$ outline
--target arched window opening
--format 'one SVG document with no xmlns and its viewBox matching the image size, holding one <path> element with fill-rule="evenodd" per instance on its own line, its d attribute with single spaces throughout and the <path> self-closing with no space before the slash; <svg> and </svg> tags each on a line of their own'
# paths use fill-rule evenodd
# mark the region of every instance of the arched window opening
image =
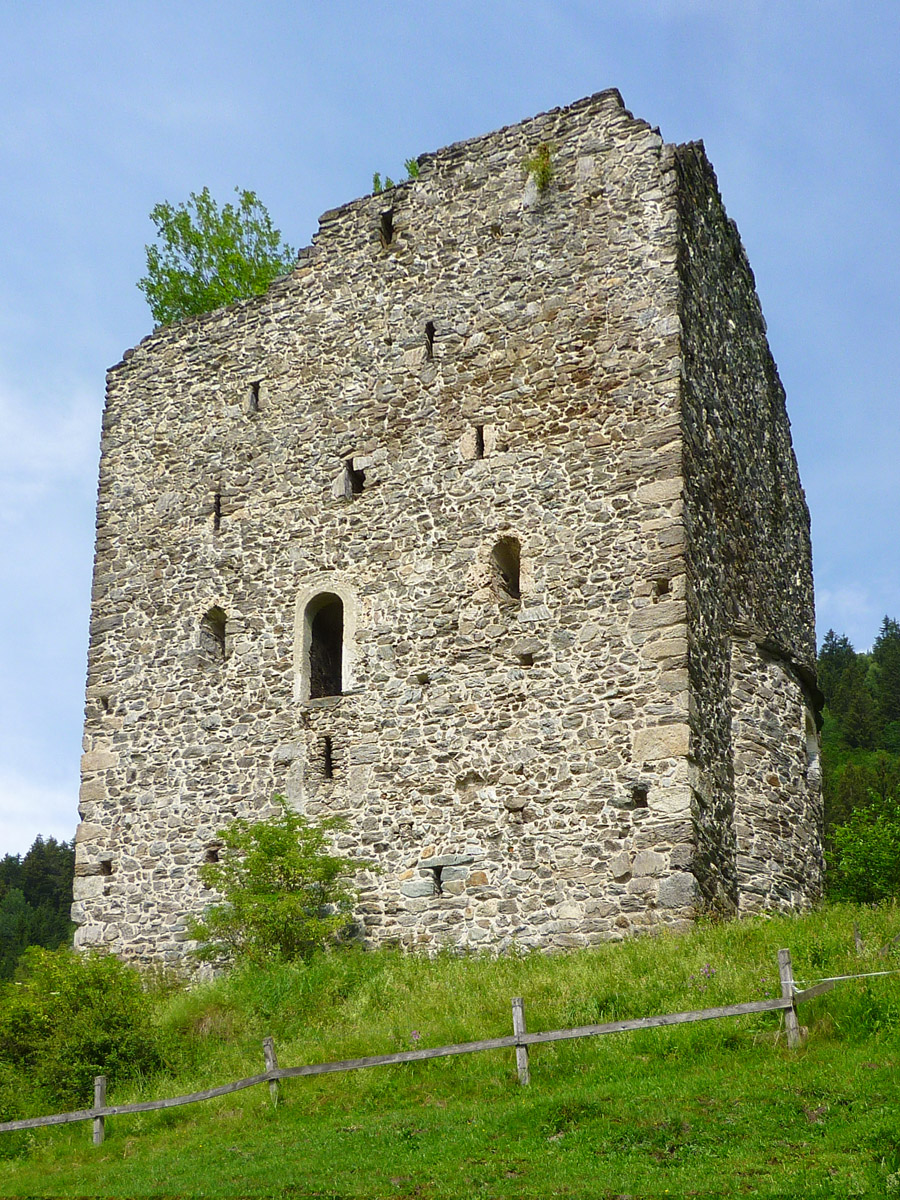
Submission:
<svg viewBox="0 0 900 1200">
<path fill-rule="evenodd" d="M 495 591 L 499 594 L 517 600 L 521 598 L 520 583 L 520 544 L 517 538 L 504 537 L 495 544 L 491 554 L 491 563 L 492 583 Z"/>
<path fill-rule="evenodd" d="M 324 593 L 311 600 L 306 611 L 309 630 L 309 695 L 311 699 L 342 695 L 343 604 L 339 596 L 332 593 Z"/>
<path fill-rule="evenodd" d="M 226 615 L 220 607 L 212 607 L 203 618 L 200 625 L 200 660 L 208 665 L 220 665 L 224 663 L 226 656 Z"/>
</svg>

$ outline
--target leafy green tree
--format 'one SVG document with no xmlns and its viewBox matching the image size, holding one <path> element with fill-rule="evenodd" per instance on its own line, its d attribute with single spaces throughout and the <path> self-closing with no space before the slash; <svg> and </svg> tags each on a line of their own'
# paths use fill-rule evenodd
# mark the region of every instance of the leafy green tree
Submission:
<svg viewBox="0 0 900 1200">
<path fill-rule="evenodd" d="M 195 954 L 204 961 L 248 961 L 259 964 L 273 961 L 305 959 L 348 928 L 357 894 L 346 878 L 355 871 L 372 865 L 329 853 L 329 833 L 344 826 L 340 818 L 329 818 L 315 824 L 294 811 L 280 795 L 273 797 L 280 810 L 271 818 L 253 822 L 238 818 L 219 834 L 222 844 L 219 861 L 205 864 L 199 871 L 204 884 L 223 895 L 223 903 L 212 905 L 201 920 L 190 923 L 189 934 L 201 943 Z"/>
<path fill-rule="evenodd" d="M 272 280 L 294 268 L 297 253 L 281 240 L 281 232 L 274 228 L 269 214 L 253 192 L 236 188 L 237 204 L 226 203 L 220 210 L 207 187 L 199 193 L 191 193 L 188 202 L 175 206 L 166 201 L 156 205 L 149 214 L 157 229 L 157 243 L 146 246 L 147 274 L 137 285 L 144 293 L 157 325 L 163 325 L 265 292 Z"/>
</svg>

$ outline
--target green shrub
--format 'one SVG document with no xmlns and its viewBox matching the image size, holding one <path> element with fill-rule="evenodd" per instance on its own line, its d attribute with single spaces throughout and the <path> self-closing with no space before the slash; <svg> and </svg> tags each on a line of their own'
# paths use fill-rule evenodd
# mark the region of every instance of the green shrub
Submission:
<svg viewBox="0 0 900 1200">
<path fill-rule="evenodd" d="M 329 833 L 344 824 L 336 817 L 314 824 L 290 808 L 282 796 L 274 796 L 280 812 L 268 819 L 252 822 L 239 818 L 222 831 L 223 857 L 219 862 L 205 864 L 199 872 L 204 885 L 221 893 L 225 902 L 209 907 L 202 920 L 190 922 L 189 934 L 201 943 L 195 954 L 202 960 L 214 962 L 250 962 L 259 964 L 308 958 L 348 928 L 357 894 L 346 878 L 352 871 L 372 865 L 364 861 L 355 861 L 329 853 Z"/>
<path fill-rule="evenodd" d="M 96 954 L 82 955 L 68 949 L 49 950 L 34 947 L 23 953 L 15 978 L 0 991 L 0 1062 L 27 1074 L 30 1083 L 55 1103 L 83 1105 L 91 1101 L 94 1075 L 105 1074 L 110 1083 L 155 1070 L 162 1065 L 161 1041 L 152 1021 L 152 1000 L 143 987 L 139 971 L 110 956 Z"/>
<path fill-rule="evenodd" d="M 554 175 L 554 170 L 552 162 L 552 154 L 553 148 L 550 143 L 544 142 L 538 145 L 534 153 L 523 161 L 523 169 L 525 174 L 532 177 L 539 193 L 543 193 L 549 187 Z"/>
</svg>

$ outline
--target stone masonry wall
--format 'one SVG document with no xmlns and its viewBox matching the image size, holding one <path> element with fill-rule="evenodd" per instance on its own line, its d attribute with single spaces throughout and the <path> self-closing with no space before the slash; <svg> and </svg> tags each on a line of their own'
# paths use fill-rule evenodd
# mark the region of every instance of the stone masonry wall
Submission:
<svg viewBox="0 0 900 1200">
<path fill-rule="evenodd" d="M 360 872 L 360 926 L 368 941 L 424 945 L 569 947 L 689 919 L 713 871 L 733 882 L 735 857 L 715 868 L 712 854 L 728 840 L 698 814 L 699 777 L 729 774 L 724 617 L 703 599 L 705 562 L 717 586 L 724 550 L 703 530 L 702 459 L 682 446 L 713 397 L 700 397 L 703 368 L 682 370 L 682 325 L 693 356 L 708 352 L 696 301 L 680 299 L 685 171 L 674 150 L 609 92 L 420 159 L 420 179 L 328 212 L 295 271 L 260 297 L 153 333 L 110 372 L 103 435 L 74 916 L 78 943 L 145 959 L 182 960 L 186 918 L 210 901 L 196 874 L 229 818 L 266 813 L 276 791 L 309 816 L 345 815 L 339 850 L 378 861 L 379 873 Z M 310 624 L 324 597 L 339 597 L 343 608 L 342 694 L 310 697 Z M 541 142 L 550 143 L 554 179 L 542 194 L 521 166 Z M 498 562 L 520 545 L 520 587 L 505 590 Z M 715 718 L 708 742 L 699 720 Z"/>
<path fill-rule="evenodd" d="M 682 245 L 679 263 L 684 373 L 682 406 L 688 582 L 689 661 L 692 690 L 692 734 L 698 850 L 697 875 L 706 902 L 727 911 L 745 907 L 744 889 L 756 904 L 761 892 L 777 907 L 808 905 L 821 891 L 820 780 L 800 770 L 808 754 L 804 721 L 798 718 L 799 687 L 806 687 L 806 705 L 814 705 L 815 639 L 809 517 L 794 458 L 783 390 L 769 348 L 753 277 L 735 226 L 725 215 L 712 170 L 700 145 L 676 149 Z M 731 680 L 732 663 L 745 664 L 744 652 L 732 661 L 732 639 L 743 636 L 777 649 L 787 668 L 761 673 L 756 692 L 745 675 Z M 796 822 L 791 846 L 770 844 L 760 878 L 750 881 L 747 872 L 748 839 L 758 823 L 780 825 L 790 818 Z M 745 742 L 761 738 L 769 775 L 784 764 L 784 779 L 761 794 L 746 764 Z M 805 884 L 799 881 L 804 839 L 810 868 Z M 733 730 L 740 732 L 740 747 L 733 742 Z M 734 768 L 738 750 L 743 764 Z"/>
<path fill-rule="evenodd" d="M 733 641 L 730 674 L 732 695 L 735 795 L 736 858 L 739 905 L 741 913 L 802 908 L 821 893 L 824 878 L 821 784 L 818 736 L 806 686 L 782 656 L 760 646 L 752 639 L 737 638 Z"/>
</svg>

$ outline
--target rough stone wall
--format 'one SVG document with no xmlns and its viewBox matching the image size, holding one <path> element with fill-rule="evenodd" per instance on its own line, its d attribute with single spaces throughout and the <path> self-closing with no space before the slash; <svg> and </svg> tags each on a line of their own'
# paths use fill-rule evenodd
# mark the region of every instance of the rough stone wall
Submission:
<svg viewBox="0 0 900 1200">
<path fill-rule="evenodd" d="M 682 389 L 679 171 L 674 150 L 609 92 L 422 158 L 419 180 L 327 213 L 296 270 L 262 297 L 153 333 L 110 372 L 104 422 L 76 886 L 77 942 L 144 958 L 181 959 L 187 915 L 209 902 L 196 873 L 230 817 L 265 813 L 276 791 L 311 817 L 339 813 L 349 821 L 339 849 L 377 860 L 380 873 L 361 873 L 360 921 L 367 939 L 412 945 L 575 946 L 690 917 L 696 909 L 696 773 L 689 738 L 701 745 L 696 713 L 708 709 L 695 651 L 690 681 L 688 615 L 707 612 L 696 601 L 704 552 L 686 560 Z M 312 623 L 326 596 L 343 607 L 342 695 L 317 697 L 308 675 Z M 542 141 L 552 144 L 553 181 L 541 194 L 521 166 Z M 519 543 L 519 596 L 505 592 L 498 563 Z"/>
<path fill-rule="evenodd" d="M 740 913 L 802 908 L 821 893 L 823 879 L 821 783 L 818 736 L 807 686 L 784 658 L 751 639 L 737 637 L 732 644 L 730 669 L 734 758 L 736 863 Z"/>
<path fill-rule="evenodd" d="M 700 145 L 688 145 L 676 149 L 681 240 L 679 264 L 684 374 L 682 401 L 688 613 L 698 882 L 706 902 L 726 911 L 745 906 L 745 887 L 752 907 L 760 895 L 760 881 L 748 881 L 748 845 L 768 803 L 785 806 L 782 815 L 766 815 L 764 828 L 790 814 L 798 821 L 794 841 L 783 843 L 785 862 L 773 842 L 757 867 L 764 873 L 789 873 L 781 884 L 772 876 L 762 891 L 776 907 L 806 905 L 817 897 L 821 888 L 820 780 L 799 769 L 807 754 L 804 722 L 797 718 L 798 686 L 807 687 L 807 705 L 814 704 L 815 640 L 809 517 L 792 449 L 783 391 L 766 339 L 765 326 L 751 272 L 735 226 L 725 215 L 712 169 Z M 747 676 L 732 682 L 732 640 L 743 632 L 777 649 L 787 668 L 761 673 L 756 694 Z M 784 764 L 785 778 L 761 800 L 753 770 L 734 766 L 733 729 L 740 731 L 741 754 L 756 735 L 765 749 L 770 774 Z M 804 836 L 810 867 L 804 886 L 796 881 Z"/>
</svg>

